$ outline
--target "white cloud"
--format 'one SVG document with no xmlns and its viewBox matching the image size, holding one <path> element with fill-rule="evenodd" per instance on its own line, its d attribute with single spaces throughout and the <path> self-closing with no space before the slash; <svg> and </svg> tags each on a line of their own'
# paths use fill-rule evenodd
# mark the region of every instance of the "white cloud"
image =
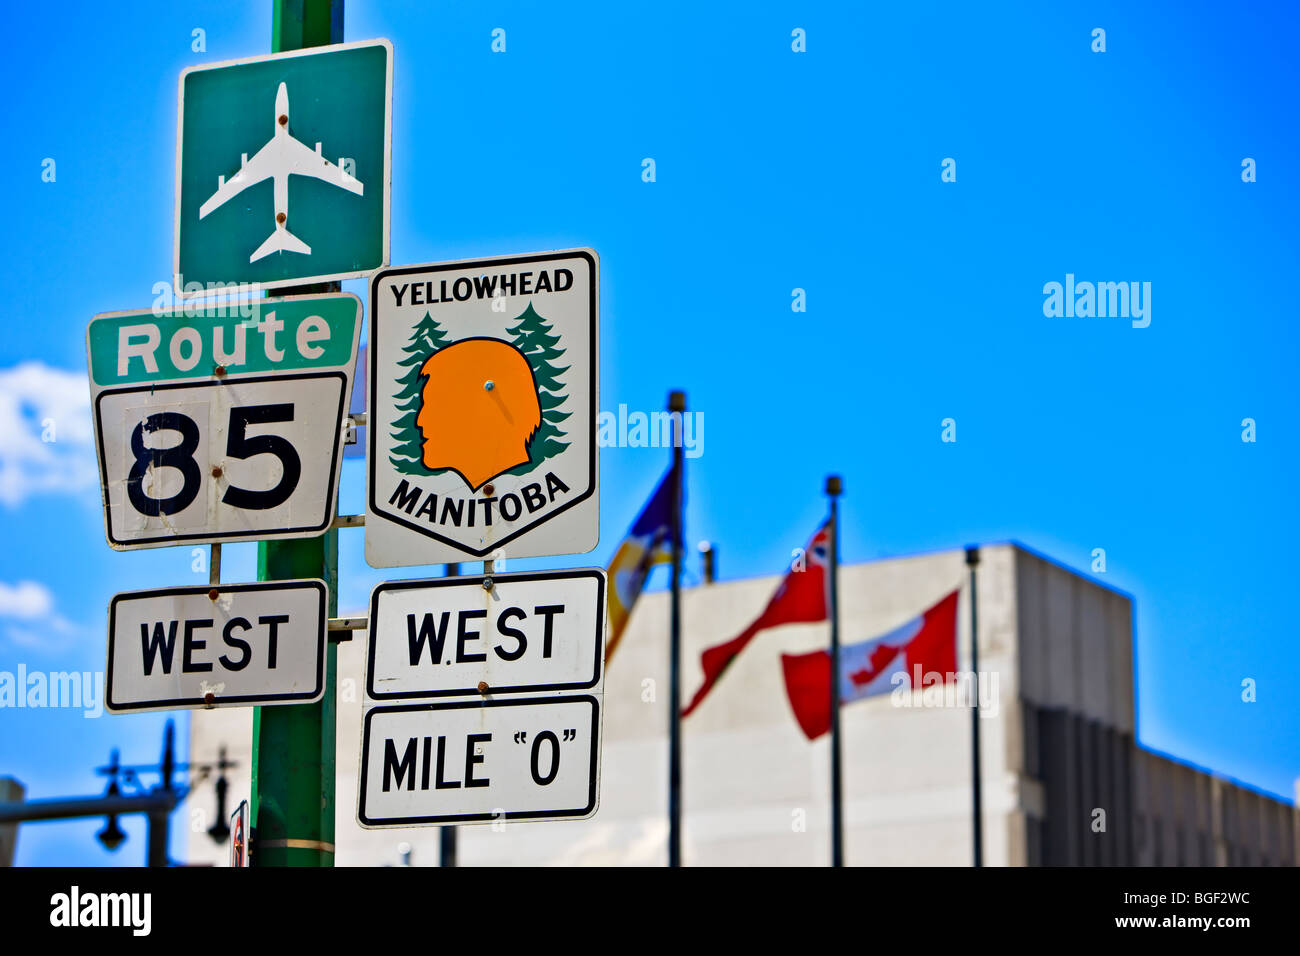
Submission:
<svg viewBox="0 0 1300 956">
<path fill-rule="evenodd" d="M 98 478 L 94 455 L 88 381 L 85 373 L 60 370 L 34 360 L 0 371 L 0 503 L 15 507 L 34 495 L 61 492 L 78 493 L 96 485 Z"/>
<path fill-rule="evenodd" d="M 38 582 L 29 580 L 11 584 L 0 581 L 0 620 L 3 624 L 3 633 L 13 645 L 29 648 L 41 648 L 48 651 L 62 649 L 82 634 L 82 629 L 56 611 L 54 595 L 46 586 Z"/>
<path fill-rule="evenodd" d="M 42 584 L 32 581 L 23 581 L 13 586 L 0 581 L 0 617 L 30 620 L 42 617 L 50 613 L 54 605 L 52 593 Z"/>
</svg>

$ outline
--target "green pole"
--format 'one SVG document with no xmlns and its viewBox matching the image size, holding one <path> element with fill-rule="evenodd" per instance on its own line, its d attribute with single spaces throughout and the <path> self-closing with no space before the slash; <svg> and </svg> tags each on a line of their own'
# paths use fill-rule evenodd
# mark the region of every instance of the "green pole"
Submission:
<svg viewBox="0 0 1300 956">
<path fill-rule="evenodd" d="M 254 836 L 251 860 L 253 866 L 332 866 L 334 862 L 337 646 L 327 643 L 325 694 L 318 704 L 254 708 L 251 819 Z M 337 531 L 332 530 L 322 537 L 258 543 L 258 577 L 259 581 L 321 577 L 329 587 L 329 616 L 337 617 Z M 342 42 L 344 0 L 274 0 L 272 53 Z M 275 290 L 277 296 L 339 290 L 337 282 Z"/>
<path fill-rule="evenodd" d="M 841 476 L 831 475 L 826 478 L 825 490 L 830 503 L 829 522 L 830 527 L 829 556 L 828 615 L 830 619 L 830 633 L 831 779 L 831 867 L 843 867 L 842 784 L 842 744 L 840 714 L 841 702 L 840 685 L 841 651 L 839 622 L 838 580 L 839 558 L 839 523 L 838 500 L 843 490 Z"/>
</svg>

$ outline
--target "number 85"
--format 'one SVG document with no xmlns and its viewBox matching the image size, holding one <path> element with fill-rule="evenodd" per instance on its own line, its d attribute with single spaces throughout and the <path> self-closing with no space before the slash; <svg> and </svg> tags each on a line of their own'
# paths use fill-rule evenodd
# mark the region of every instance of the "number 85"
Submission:
<svg viewBox="0 0 1300 956">
<path fill-rule="evenodd" d="M 130 441 L 134 462 L 127 480 L 127 493 L 132 506 L 140 513 L 153 517 L 181 512 L 192 504 L 201 487 L 202 471 L 193 456 L 200 439 L 199 427 L 193 419 L 179 411 L 153 413 L 133 429 Z M 265 491 L 251 491 L 231 484 L 227 488 L 221 501 L 234 507 L 251 510 L 266 510 L 283 504 L 293 493 L 301 477 L 301 461 L 296 449 L 287 439 L 277 435 L 246 436 L 248 425 L 288 422 L 293 421 L 294 407 L 292 403 L 231 407 L 226 457 L 242 460 L 261 454 L 273 454 L 282 464 L 282 476 L 277 485 Z M 155 471 L 165 467 L 176 468 L 184 478 L 181 489 L 167 498 L 154 497 L 145 491 L 143 480 L 150 469 Z M 178 444 L 164 448 L 145 447 L 144 434 L 164 430 L 179 432 L 181 440 Z"/>
</svg>

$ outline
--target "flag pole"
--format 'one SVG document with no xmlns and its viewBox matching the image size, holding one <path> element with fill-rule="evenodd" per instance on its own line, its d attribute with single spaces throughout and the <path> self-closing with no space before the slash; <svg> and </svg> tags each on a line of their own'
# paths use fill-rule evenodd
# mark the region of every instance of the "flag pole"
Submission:
<svg viewBox="0 0 1300 956">
<path fill-rule="evenodd" d="M 674 390 L 668 396 L 668 408 L 673 429 L 671 523 L 670 673 L 669 714 L 669 787 L 668 802 L 669 826 L 668 865 L 675 868 L 681 865 L 681 765 L 680 644 L 683 517 L 684 459 L 683 450 L 682 417 L 686 409 L 686 397 L 683 391 Z"/>
<path fill-rule="evenodd" d="M 444 825 L 439 828 L 439 867 L 457 867 L 457 830 L 455 825 Z M 444 564 L 444 577 L 454 577 L 460 575 L 460 566 L 458 562 Z"/>
<path fill-rule="evenodd" d="M 828 606 L 828 616 L 830 621 L 831 655 L 830 683 L 831 721 L 831 866 L 843 867 L 841 742 L 840 723 L 840 648 L 838 592 L 839 539 L 838 516 L 838 498 L 842 493 L 842 480 L 837 474 L 826 478 L 825 490 L 830 500 L 830 528 Z"/>
<path fill-rule="evenodd" d="M 973 867 L 982 867 L 982 823 L 981 800 L 979 699 L 978 639 L 977 592 L 977 570 L 980 560 L 979 546 L 967 546 L 966 551 L 966 563 L 969 570 L 971 622 L 972 722 L 972 735 Z"/>
</svg>

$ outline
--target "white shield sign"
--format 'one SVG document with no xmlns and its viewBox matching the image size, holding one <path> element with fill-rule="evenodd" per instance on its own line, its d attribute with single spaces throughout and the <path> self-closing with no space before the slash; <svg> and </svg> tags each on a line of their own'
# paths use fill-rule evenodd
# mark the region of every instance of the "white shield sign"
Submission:
<svg viewBox="0 0 1300 956">
<path fill-rule="evenodd" d="M 371 283 L 372 324 L 368 379 L 369 401 L 366 559 L 373 567 L 394 567 L 497 557 L 544 556 L 591 551 L 598 542 L 597 461 L 596 451 L 598 288 L 597 256 L 590 249 L 388 269 L 376 274 Z"/>
</svg>

